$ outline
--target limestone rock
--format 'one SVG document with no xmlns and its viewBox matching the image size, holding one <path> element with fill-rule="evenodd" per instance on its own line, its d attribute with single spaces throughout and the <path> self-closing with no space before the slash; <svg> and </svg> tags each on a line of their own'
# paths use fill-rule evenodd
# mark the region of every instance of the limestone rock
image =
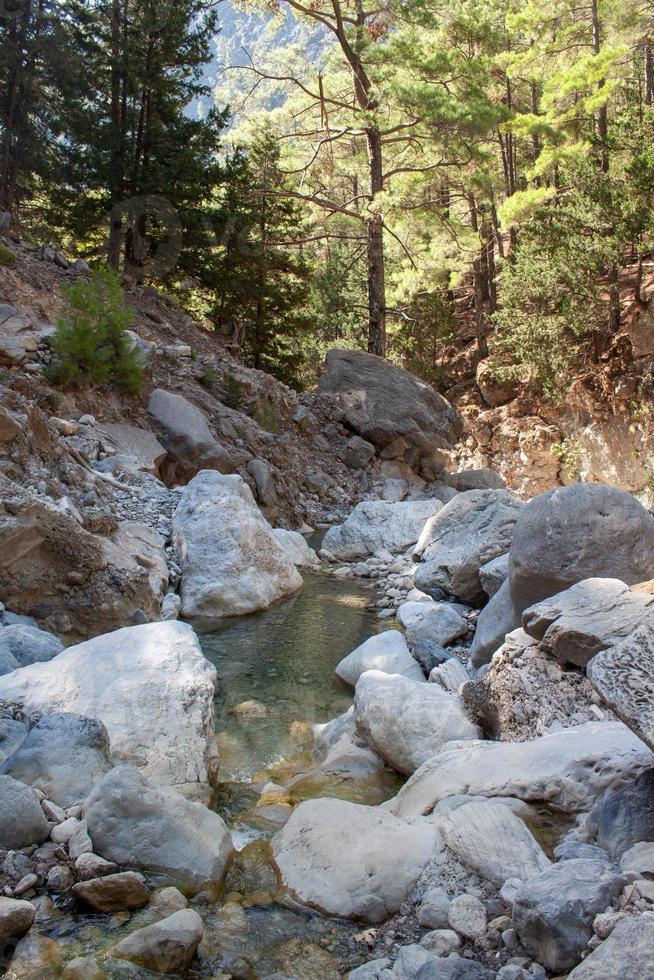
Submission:
<svg viewBox="0 0 654 980">
<path fill-rule="evenodd" d="M 427 592 L 437 589 L 464 602 L 481 602 L 485 597 L 479 574 L 481 567 L 508 551 L 516 522 L 524 505 L 512 492 L 501 490 L 472 490 L 459 494 L 426 523 L 413 553 L 422 560 L 414 577 L 416 587 Z"/>
<path fill-rule="evenodd" d="M 363 673 L 370 670 L 374 670 L 390 674 L 400 674 L 416 681 L 424 681 L 424 676 L 419 665 L 410 652 L 405 637 L 398 630 L 389 630 L 373 635 L 337 664 L 335 672 L 346 683 L 354 687 Z"/>
<path fill-rule="evenodd" d="M 49 827 L 36 795 L 30 787 L 6 775 L 0 775 L 0 849 L 16 849 L 42 843 L 49 835 Z"/>
<path fill-rule="evenodd" d="M 89 957 L 76 957 L 66 964 L 62 974 L 63 980 L 107 980 L 107 975 L 104 969 L 98 965 L 96 961 Z"/>
<path fill-rule="evenodd" d="M 342 458 L 344 464 L 352 469 L 358 470 L 364 468 L 371 460 L 375 454 L 375 445 L 358 436 L 354 436 L 347 440 L 343 453 Z"/>
<path fill-rule="evenodd" d="M 470 802 L 458 808 L 438 827 L 447 845 L 456 855 L 462 863 L 484 878 L 500 886 L 509 878 L 514 877 L 523 879 L 530 878 L 549 867 L 550 863 L 542 849 L 522 820 L 502 803 L 490 800 L 482 802 Z"/>
<path fill-rule="evenodd" d="M 141 569 L 146 572 L 151 592 L 147 607 L 157 608 L 163 596 L 168 583 L 168 565 L 166 555 L 164 538 L 148 525 L 134 521 L 120 522 L 110 539 L 106 539 L 105 553 L 112 556 L 115 562 L 123 567 L 131 566 L 135 569 Z"/>
<path fill-rule="evenodd" d="M 41 980 L 59 977 L 62 975 L 62 958 L 60 944 L 54 940 L 30 931 L 18 944 L 10 961 L 10 974 L 11 980 Z"/>
<path fill-rule="evenodd" d="M 315 551 L 310 547 L 303 534 L 298 531 L 288 530 L 280 528 L 274 528 L 273 533 L 278 542 L 286 552 L 290 561 L 298 567 L 315 568 L 320 567 L 320 561 Z"/>
<path fill-rule="evenodd" d="M 4 946 L 8 941 L 21 939 L 30 929 L 34 921 L 36 911 L 31 902 L 4 897 L 0 897 L 0 946 Z"/>
<path fill-rule="evenodd" d="M 74 885 L 72 890 L 77 900 L 86 906 L 96 911 L 103 912 L 109 912 L 139 908 L 147 904 L 150 898 L 150 894 L 142 875 L 128 871 L 97 878 L 81 881 Z"/>
<path fill-rule="evenodd" d="M 85 881 L 101 877 L 112 874 L 117 871 L 117 865 L 91 852 L 84 852 L 75 860 L 75 871 L 79 879 Z"/>
<path fill-rule="evenodd" d="M 559 660 L 583 667 L 598 652 L 614 645 L 629 635 L 646 615 L 653 612 L 654 597 L 632 591 L 621 581 L 614 579 L 590 578 L 574 585 L 567 590 L 527 608 L 522 615 L 523 627 L 528 634 L 541 642 L 541 648 Z"/>
<path fill-rule="evenodd" d="M 183 614 L 190 618 L 211 620 L 230 615 L 241 615 L 268 608 L 272 602 L 295 593 L 302 585 L 302 579 L 287 552 L 276 539 L 272 529 L 257 506 L 249 488 L 239 476 L 224 476 L 213 471 L 205 470 L 197 475 L 185 489 L 173 519 L 173 540 L 181 559 L 182 571 L 181 593 Z"/>
<path fill-rule="evenodd" d="M 617 578 L 629 585 L 654 577 L 654 518 L 628 493 L 617 488 L 593 483 L 579 483 L 536 496 L 526 504 L 516 525 L 510 551 L 510 577 L 512 598 L 520 612 L 536 602 L 559 593 L 575 583 L 594 577 Z"/>
<path fill-rule="evenodd" d="M 284 827 L 274 837 L 272 842 L 273 856 L 283 883 L 299 901 L 330 915 L 362 919 L 369 922 L 380 922 L 399 908 L 432 856 L 437 840 L 436 831 L 426 823 L 410 825 L 383 810 L 336 799 L 307 800 L 297 807 Z"/>
<path fill-rule="evenodd" d="M 95 851 L 106 859 L 119 864 L 165 874 L 174 881 L 195 887 L 207 882 L 220 882 L 233 852 L 231 838 L 224 823 L 218 814 L 199 803 L 188 801 L 170 788 L 152 784 L 133 766 L 124 765 L 112 769 L 95 788 L 85 803 L 84 812 Z"/>
<path fill-rule="evenodd" d="M 350 779 L 367 779 L 383 772 L 385 767 L 382 758 L 369 747 L 357 731 L 354 719 L 354 710 L 352 706 L 347 712 L 323 726 L 315 726 L 315 739 L 313 759 L 319 773 Z"/>
<path fill-rule="evenodd" d="M 525 742 L 469 741 L 449 746 L 421 766 L 386 806 L 390 811 L 405 818 L 430 813 L 438 802 L 450 796 L 464 794 L 492 797 L 512 796 L 527 802 L 544 802 L 570 813 L 586 812 L 605 793 L 635 776 L 654 762 L 651 752 L 627 727 L 618 722 L 596 722 L 574 727 Z"/>
<path fill-rule="evenodd" d="M 448 925 L 448 913 L 450 901 L 445 891 L 439 887 L 431 887 L 422 897 L 418 911 L 418 921 L 419 925 L 432 929 L 446 929 Z"/>
<path fill-rule="evenodd" d="M 335 349 L 328 352 L 319 384 L 320 393 L 333 393 L 345 413 L 345 423 L 357 434 L 374 445 L 384 458 L 402 459 L 428 479 L 433 479 L 444 460 L 438 454 L 440 450 L 453 446 L 463 431 L 462 419 L 450 404 L 430 387 L 389 361 L 360 351 Z"/>
<path fill-rule="evenodd" d="M 474 739 L 478 737 L 478 729 L 468 718 L 458 697 L 445 691 L 436 685 L 419 682 L 397 675 L 390 675 L 377 671 L 367 671 L 358 681 L 355 692 L 354 717 L 359 732 L 370 746 L 384 758 L 388 764 L 401 773 L 412 773 L 424 762 L 439 753 L 445 743 L 454 739 Z"/>
<path fill-rule="evenodd" d="M 217 442 L 210 430 L 206 419 L 202 411 L 181 395 L 161 389 L 154 389 L 149 397 L 148 410 L 156 426 L 161 431 L 161 439 L 168 453 L 168 459 L 166 463 L 167 475 L 179 480 L 189 479 L 201 470 L 213 469 L 229 473 L 233 468 L 229 454 Z"/>
<path fill-rule="evenodd" d="M 568 976 L 568 980 L 616 980 L 616 978 L 648 978 L 654 975 L 654 914 L 647 912 L 635 918 L 626 918 L 618 922 L 608 938 L 573 970 Z"/>
<path fill-rule="evenodd" d="M 42 791 L 47 798 L 64 807 L 69 807 L 84 800 L 93 787 L 111 767 L 109 738 L 105 726 L 97 720 L 73 714 L 55 713 L 45 716 L 31 728 L 27 736 L 20 746 L 0 767 L 0 773 L 8 775 Z"/>
<path fill-rule="evenodd" d="M 603 911 L 622 890 L 625 881 L 604 863 L 591 860 L 577 859 L 557 863 L 522 885 L 513 906 L 513 923 L 522 945 L 533 958 L 554 973 L 563 973 L 578 963 L 593 934 L 592 923 L 598 912 Z"/>
<path fill-rule="evenodd" d="M 23 667 L 33 663 L 50 661 L 64 650 L 64 646 L 56 636 L 43 630 L 26 625 L 16 624 L 0 628 L 0 658 L 7 654 L 15 659 L 18 667 Z"/>
<path fill-rule="evenodd" d="M 165 974 L 184 972 L 189 966 L 203 935 L 203 924 L 200 915 L 194 910 L 186 909 L 178 911 L 158 922 L 135 931 L 115 946 L 111 951 L 113 957 L 130 961 L 147 970 Z"/>
<path fill-rule="evenodd" d="M 158 477 L 160 467 L 166 457 L 166 451 L 153 433 L 139 427 L 123 423 L 103 423 L 100 429 L 101 436 L 106 437 L 106 441 L 120 454 L 134 457 L 138 460 L 139 468 Z"/>
<path fill-rule="evenodd" d="M 428 519 L 439 512 L 443 506 L 441 502 L 434 499 L 393 502 L 374 500 L 358 504 L 342 525 L 330 528 L 323 539 L 323 548 L 331 553 L 337 560 L 348 560 L 370 556 L 380 549 L 395 553 L 403 551 L 416 543 Z"/>
<path fill-rule="evenodd" d="M 496 557 L 481 567 L 479 571 L 480 582 L 484 591 L 491 599 L 499 590 L 508 577 L 509 571 L 509 555 L 506 553 Z"/>
<path fill-rule="evenodd" d="M 653 678 L 654 658 L 654 613 L 650 612 L 622 642 L 616 638 L 616 644 L 598 653 L 587 665 L 587 674 L 593 686 L 606 704 L 650 747 L 654 747 L 654 682 Z"/>
<path fill-rule="evenodd" d="M 453 930 L 466 938 L 475 939 L 483 935 L 486 931 L 487 917 L 486 910 L 483 904 L 477 897 L 467 894 L 458 895 L 451 901 L 448 912 L 448 921 Z"/>
<path fill-rule="evenodd" d="M 0 679 L 0 700 L 20 705 L 29 715 L 65 711 L 97 719 L 105 725 L 111 741 L 112 762 L 134 762 L 156 781 L 173 785 L 188 794 L 208 798 L 217 767 L 213 714 L 216 671 L 204 656 L 191 626 L 177 622 L 164 622 L 124 628 L 70 648 L 49 663 L 32 665 Z"/>
<path fill-rule="evenodd" d="M 485 607 L 481 611 L 478 618 L 470 656 L 470 662 L 473 667 L 479 667 L 491 660 L 492 656 L 503 644 L 507 636 L 520 626 L 520 614 L 512 600 L 510 583 L 507 578 Z"/>
<path fill-rule="evenodd" d="M 612 857 L 616 858 L 639 842 L 654 840 L 654 769 L 649 768 L 624 785 L 605 795 L 595 803 L 585 822 L 585 834 L 588 840 L 607 850 Z"/>
<path fill-rule="evenodd" d="M 24 722 L 11 718 L 0 718 L 0 762 L 2 762 L 14 752 L 21 744 L 28 732 L 28 726 Z"/>
<path fill-rule="evenodd" d="M 444 647 L 465 634 L 468 630 L 468 623 L 459 613 L 453 604 L 445 602 L 408 601 L 399 606 L 397 614 L 397 619 L 404 628 L 407 640 L 411 647 L 427 640 Z"/>
<path fill-rule="evenodd" d="M 246 468 L 248 473 L 254 482 L 256 499 L 262 507 L 272 508 L 276 506 L 278 500 L 274 476 L 273 468 L 267 460 L 260 458 L 252 458 L 248 463 Z"/>
</svg>

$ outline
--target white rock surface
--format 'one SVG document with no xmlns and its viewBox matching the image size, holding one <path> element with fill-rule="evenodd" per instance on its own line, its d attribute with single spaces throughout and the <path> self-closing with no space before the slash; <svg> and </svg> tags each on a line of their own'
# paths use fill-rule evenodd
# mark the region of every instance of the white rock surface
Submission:
<svg viewBox="0 0 654 980">
<path fill-rule="evenodd" d="M 330 915 L 361 919 L 372 923 L 382 921 L 399 908 L 430 859 L 438 843 L 438 834 L 425 822 L 412 826 L 382 810 L 336 799 L 307 800 L 295 810 L 287 823 L 272 841 L 273 856 L 283 883 L 299 901 Z"/>
<path fill-rule="evenodd" d="M 410 652 L 405 637 L 398 630 L 389 630 L 372 636 L 341 661 L 335 668 L 336 674 L 344 681 L 354 687 L 363 673 L 370 670 L 374 670 L 390 674 L 399 674 L 420 682 L 424 681 L 424 676 L 421 668 Z"/>
<path fill-rule="evenodd" d="M 408 601 L 399 606 L 397 613 L 398 620 L 405 630 L 407 640 L 410 645 L 426 641 L 430 641 L 443 647 L 448 645 L 468 631 L 468 624 L 452 603 L 442 602 Z"/>
<path fill-rule="evenodd" d="M 479 729 L 468 717 L 458 696 L 445 692 L 439 685 L 417 682 L 399 675 L 390 675 L 377 671 L 367 671 L 358 681 L 355 692 L 354 716 L 358 732 L 375 751 L 384 758 L 389 765 L 401 773 L 412 773 L 424 762 L 437 754 L 446 743 L 454 739 L 476 739 L 479 735 Z"/>
<path fill-rule="evenodd" d="M 376 501 L 365 501 L 357 505 L 343 524 L 329 529 L 324 537 L 322 546 L 339 560 L 349 560 L 373 555 L 377 550 L 383 548 L 393 553 L 401 552 L 416 543 L 427 520 L 444 508 L 440 501 L 431 499 L 427 500 L 394 502 Z"/>
<path fill-rule="evenodd" d="M 102 721 L 109 735 L 113 762 L 130 762 L 140 767 L 155 781 L 174 786 L 181 792 L 207 800 L 217 769 L 213 706 L 215 692 L 216 670 L 203 655 L 196 635 L 189 625 L 177 622 L 160 622 L 124 628 L 92 639 L 68 649 L 53 661 L 29 666 L 0 679 L 0 700 L 20 705 L 29 714 L 59 711 L 71 712 Z"/>
<path fill-rule="evenodd" d="M 289 530 L 281 528 L 274 528 L 273 533 L 278 542 L 287 554 L 289 560 L 298 567 L 316 568 L 320 566 L 320 560 L 315 551 L 311 548 L 303 535 L 298 531 Z"/>
<path fill-rule="evenodd" d="M 654 764 L 653 754 L 626 726 L 618 722 L 592 722 L 524 742 L 469 741 L 448 746 L 414 773 L 396 797 L 384 805 L 392 812 L 405 818 L 430 813 L 439 801 L 449 796 L 464 794 L 492 797 L 512 796 L 527 802 L 546 802 L 565 811 L 575 813 L 588 810 L 599 797 Z"/>
<path fill-rule="evenodd" d="M 294 593 L 302 586 L 302 579 L 288 553 L 280 544 L 271 527 L 258 507 L 247 484 L 237 475 L 224 476 L 213 470 L 203 470 L 185 487 L 173 518 L 173 540 L 179 554 L 182 567 L 181 594 L 183 615 L 189 618 L 212 620 L 231 615 L 242 615 L 268 608 L 274 601 Z"/>
</svg>

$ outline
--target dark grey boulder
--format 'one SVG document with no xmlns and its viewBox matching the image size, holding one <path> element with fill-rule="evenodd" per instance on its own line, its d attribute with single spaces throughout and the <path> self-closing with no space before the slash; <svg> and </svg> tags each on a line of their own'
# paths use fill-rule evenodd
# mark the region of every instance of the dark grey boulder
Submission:
<svg viewBox="0 0 654 980">
<path fill-rule="evenodd" d="M 84 801 L 93 788 L 111 768 L 109 736 L 105 727 L 100 721 L 70 713 L 54 713 L 44 717 L 32 727 L 22 743 L 4 762 L 0 768 L 0 773 L 11 776 L 44 792 L 47 797 L 65 808 Z"/>
<path fill-rule="evenodd" d="M 520 613 L 516 608 L 512 600 L 510 585 L 508 578 L 485 607 L 481 611 L 478 618 L 471 651 L 471 664 L 475 667 L 479 667 L 488 662 L 494 654 L 504 642 L 506 635 L 519 627 L 521 620 Z"/>
<path fill-rule="evenodd" d="M 584 859 L 574 859 L 557 863 L 523 884 L 517 894 L 513 908 L 513 925 L 525 950 L 548 970 L 554 973 L 562 973 L 574 967 L 580 960 L 593 934 L 592 924 L 596 915 L 605 909 L 624 887 L 625 880 L 604 862 Z"/>
<path fill-rule="evenodd" d="M 618 790 L 603 797 L 593 806 L 586 820 L 585 833 L 589 842 L 594 843 L 603 848 L 614 858 L 618 858 L 635 843 L 654 840 L 654 769 L 647 769 L 632 782 Z"/>
</svg>

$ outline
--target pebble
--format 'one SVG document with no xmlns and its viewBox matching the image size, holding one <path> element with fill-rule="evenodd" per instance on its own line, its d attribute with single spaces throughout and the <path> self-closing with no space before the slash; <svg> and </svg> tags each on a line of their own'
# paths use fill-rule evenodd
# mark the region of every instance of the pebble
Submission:
<svg viewBox="0 0 654 980">
<path fill-rule="evenodd" d="M 478 938 L 485 933 L 487 924 L 487 914 L 483 903 L 477 898 L 468 894 L 462 894 L 453 899 L 449 906 L 448 919 L 450 927 L 464 937 L 473 939 Z"/>
<path fill-rule="evenodd" d="M 32 889 L 37 885 L 39 880 L 37 874 L 28 874 L 23 877 L 13 889 L 13 895 L 18 896 L 24 894 Z"/>
</svg>

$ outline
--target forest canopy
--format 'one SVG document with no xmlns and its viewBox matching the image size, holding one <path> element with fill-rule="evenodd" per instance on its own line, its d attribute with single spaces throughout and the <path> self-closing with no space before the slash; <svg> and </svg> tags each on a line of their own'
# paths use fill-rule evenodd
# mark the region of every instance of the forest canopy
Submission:
<svg viewBox="0 0 654 980">
<path fill-rule="evenodd" d="M 472 342 L 501 382 L 521 378 L 554 399 L 579 366 L 599 356 L 603 340 L 620 330 L 619 271 L 630 261 L 636 268 L 635 302 L 641 302 L 640 269 L 654 242 L 654 0 L 550 0 L 393 0 L 368 8 L 358 0 L 246 0 L 237 8 L 195 0 L 7 0 L 0 8 L 0 204 L 16 235 L 56 243 L 91 262 L 106 263 L 130 282 L 152 282 L 171 291 L 252 364 L 299 386 L 311 383 L 325 349 L 334 345 L 360 347 L 393 359 L 436 382 L 446 350 Z M 220 62 L 221 28 L 237 39 L 238 58 Z M 262 29 L 239 37 L 239 16 Z"/>
</svg>

